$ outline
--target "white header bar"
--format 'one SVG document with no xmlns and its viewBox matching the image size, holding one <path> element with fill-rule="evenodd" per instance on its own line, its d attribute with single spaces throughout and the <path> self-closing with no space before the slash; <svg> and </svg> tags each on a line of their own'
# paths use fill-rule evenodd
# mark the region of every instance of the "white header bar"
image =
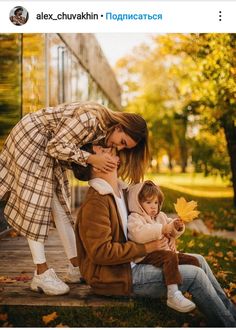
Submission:
<svg viewBox="0 0 236 330">
<path fill-rule="evenodd" d="M 178 33 L 191 32 L 195 33 L 214 32 L 236 32 L 236 21 L 235 17 L 236 9 L 236 2 L 228 1 L 176 1 L 131 1 L 127 0 L 125 1 L 113 0 L 111 1 L 63 1 L 1 1 L 0 23 L 1 22 L 0 32 L 7 33 L 40 33 L 38 32 L 47 33 L 102 33 L 106 32 L 111 33 L 119 32 L 138 33 Z M 21 6 L 24 10 L 22 15 L 26 17 L 27 22 L 22 25 L 16 25 L 18 21 L 14 14 L 15 9 Z"/>
</svg>

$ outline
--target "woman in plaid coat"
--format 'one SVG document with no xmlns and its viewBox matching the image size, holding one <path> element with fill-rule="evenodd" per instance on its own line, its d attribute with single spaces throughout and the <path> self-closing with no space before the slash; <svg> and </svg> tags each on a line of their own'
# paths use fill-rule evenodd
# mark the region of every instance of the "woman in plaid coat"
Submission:
<svg viewBox="0 0 236 330">
<path fill-rule="evenodd" d="M 142 178 L 148 159 L 148 135 L 146 123 L 141 116 L 134 114 L 114 112 L 94 102 L 76 102 L 69 104 L 64 104 L 53 107 L 48 107 L 27 115 L 13 128 L 5 142 L 3 149 L 0 155 L 0 200 L 8 197 L 4 212 L 8 222 L 14 229 L 27 238 L 34 262 L 37 266 L 31 286 L 33 290 L 39 291 L 41 289 L 48 295 L 64 294 L 69 291 L 69 287 L 57 277 L 53 269 L 48 269 L 44 251 L 44 243 L 48 236 L 50 222 L 53 217 L 70 263 L 66 278 L 67 282 L 79 282 L 79 272 L 75 240 L 73 228 L 73 221 L 70 208 L 70 193 L 66 170 L 72 162 L 85 166 L 89 164 L 104 172 L 109 172 L 117 166 L 117 160 L 108 154 L 94 155 L 80 149 L 85 144 L 99 141 L 107 146 L 116 147 L 119 153 L 121 163 L 119 167 L 120 175 L 132 182 L 137 182 Z"/>
</svg>

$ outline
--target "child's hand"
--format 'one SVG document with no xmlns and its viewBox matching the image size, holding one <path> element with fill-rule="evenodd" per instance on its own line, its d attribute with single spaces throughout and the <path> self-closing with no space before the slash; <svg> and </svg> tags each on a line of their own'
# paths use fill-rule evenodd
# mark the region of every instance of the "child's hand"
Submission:
<svg viewBox="0 0 236 330">
<path fill-rule="evenodd" d="M 173 229 L 173 223 L 171 223 L 163 225 L 162 230 L 162 232 L 165 236 L 170 237 L 170 235 Z"/>
<path fill-rule="evenodd" d="M 175 219 L 173 223 L 174 223 L 174 227 L 177 231 L 181 231 L 184 229 L 184 225 L 183 221 L 179 218 L 176 218 L 178 219 Z"/>
</svg>

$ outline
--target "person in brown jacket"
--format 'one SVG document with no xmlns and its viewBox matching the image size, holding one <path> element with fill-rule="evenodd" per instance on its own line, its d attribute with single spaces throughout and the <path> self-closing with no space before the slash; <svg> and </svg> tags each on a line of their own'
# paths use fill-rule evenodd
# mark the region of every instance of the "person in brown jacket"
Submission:
<svg viewBox="0 0 236 330">
<path fill-rule="evenodd" d="M 115 295 L 128 296 L 133 295 L 157 298 L 166 296 L 166 289 L 161 268 L 145 264 L 135 264 L 134 260 L 162 248 L 161 240 L 142 244 L 129 241 L 127 237 L 127 220 L 128 214 L 125 202 L 125 190 L 127 185 L 118 179 L 116 170 L 106 174 L 100 172 L 89 166 L 83 174 L 77 170 L 78 165 L 74 165 L 74 173 L 77 178 L 86 180 L 90 179 L 89 183 L 90 187 L 86 197 L 80 208 L 75 226 L 78 256 L 81 274 L 96 294 L 106 295 L 110 296 Z M 194 301 L 199 309 L 206 315 L 207 322 L 211 325 L 216 326 L 232 327 L 236 326 L 236 309 L 227 297 L 217 281 L 205 259 L 201 255 L 193 254 L 199 261 L 201 268 L 190 265 L 180 265 L 179 267 L 183 282 L 179 288 L 182 292 L 187 291 L 191 293 Z M 100 147 L 93 147 L 94 152 L 108 152 Z"/>
</svg>

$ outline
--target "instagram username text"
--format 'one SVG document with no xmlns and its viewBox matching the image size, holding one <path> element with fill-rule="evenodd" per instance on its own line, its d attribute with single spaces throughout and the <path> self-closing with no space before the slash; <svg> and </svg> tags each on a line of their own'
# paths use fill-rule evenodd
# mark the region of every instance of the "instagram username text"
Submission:
<svg viewBox="0 0 236 330">
<path fill-rule="evenodd" d="M 36 19 L 39 20 L 56 20 L 54 21 L 61 20 L 97 20 L 100 18 L 104 18 L 107 20 L 125 21 L 126 20 L 162 20 L 162 14 L 135 14 L 137 13 L 131 14 L 114 14 L 110 12 L 105 14 L 99 14 L 91 12 L 71 13 L 67 13 L 63 12 L 57 14 L 49 13 L 45 13 L 43 12 L 36 14 Z"/>
</svg>

